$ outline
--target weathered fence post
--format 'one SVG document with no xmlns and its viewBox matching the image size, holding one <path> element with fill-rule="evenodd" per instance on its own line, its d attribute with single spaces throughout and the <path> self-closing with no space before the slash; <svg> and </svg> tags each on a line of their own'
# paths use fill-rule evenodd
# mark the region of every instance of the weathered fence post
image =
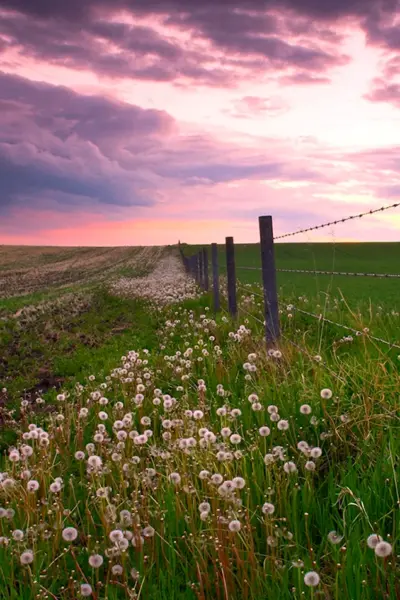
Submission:
<svg viewBox="0 0 400 600">
<path fill-rule="evenodd" d="M 199 284 L 202 289 L 204 289 L 203 274 L 203 254 L 201 250 L 198 253 L 198 268 L 199 280 Z"/>
<path fill-rule="evenodd" d="M 235 263 L 234 242 L 233 237 L 226 237 L 226 257 L 227 275 L 228 297 L 228 306 L 230 314 L 235 318 L 237 314 L 236 282 Z"/>
<path fill-rule="evenodd" d="M 208 262 L 208 253 L 207 248 L 204 247 L 202 252 L 203 256 L 203 279 L 204 289 L 207 293 L 209 290 L 209 283 Z"/>
<path fill-rule="evenodd" d="M 197 282 L 197 255 L 193 255 L 191 258 L 191 271 L 192 275 L 196 282 Z"/>
<path fill-rule="evenodd" d="M 264 298 L 265 332 L 267 346 L 273 346 L 280 336 L 279 316 L 276 277 L 276 271 L 274 251 L 273 231 L 272 216 L 259 216 L 260 243 L 261 259 Z"/>
<path fill-rule="evenodd" d="M 218 255 L 218 247 L 216 243 L 212 243 L 211 249 L 212 259 L 212 265 L 213 287 L 213 293 L 214 313 L 218 312 L 220 309 L 219 281 Z"/>
</svg>

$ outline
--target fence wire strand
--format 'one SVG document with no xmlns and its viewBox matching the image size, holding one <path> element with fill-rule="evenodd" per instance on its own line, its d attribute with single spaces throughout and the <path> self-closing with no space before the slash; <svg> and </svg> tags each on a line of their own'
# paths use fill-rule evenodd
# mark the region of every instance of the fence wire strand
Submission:
<svg viewBox="0 0 400 600">
<path fill-rule="evenodd" d="M 315 319 L 329 323 L 347 330 L 354 333 L 358 336 L 363 335 L 371 339 L 389 346 L 392 348 L 396 348 L 400 349 L 400 345 L 375 336 L 369 334 L 364 332 L 340 323 L 338 323 L 327 318 L 322 315 L 318 315 L 314 313 L 309 312 L 292 305 L 291 306 L 291 310 L 305 314 Z"/>
<path fill-rule="evenodd" d="M 282 239 L 302 233 L 309 232 L 315 230 L 321 229 L 332 225 L 336 225 L 342 223 L 369 215 L 395 208 L 400 206 L 400 202 L 392 204 L 388 206 L 383 206 L 377 209 L 372 209 L 363 213 L 353 215 L 340 219 L 314 226 L 302 229 L 284 234 L 274 237 L 274 240 Z"/>
</svg>

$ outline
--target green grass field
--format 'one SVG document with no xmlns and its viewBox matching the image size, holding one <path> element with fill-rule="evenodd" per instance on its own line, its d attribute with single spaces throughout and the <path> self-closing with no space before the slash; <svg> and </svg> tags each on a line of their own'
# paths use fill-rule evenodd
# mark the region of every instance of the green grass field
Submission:
<svg viewBox="0 0 400 600">
<path fill-rule="evenodd" d="M 276 269 L 296 269 L 330 271 L 380 273 L 382 274 L 391 273 L 400 274 L 400 243 L 378 243 L 283 243 L 275 243 Z M 367 277 L 359 277 L 316 275 L 277 272 L 278 287 L 282 297 L 294 297 L 305 294 L 311 298 L 323 297 L 326 293 L 338 297 L 344 296 L 351 306 L 367 305 L 370 301 L 377 306 L 381 303 L 399 309 L 399 279 L 378 279 Z M 261 272 L 254 270 L 247 270 L 243 267 L 260 267 L 261 263 L 259 244 L 235 244 L 237 277 L 241 282 L 261 282 Z M 218 245 L 221 273 L 225 273 L 225 245 Z M 187 248 L 188 255 L 197 252 L 201 246 L 191 246 Z"/>
<path fill-rule="evenodd" d="M 22 253 L 3 250 L 0 274 L 0 364 L 0 600 L 56 599 L 217 600 L 398 600 L 400 596 L 400 463 L 400 349 L 373 340 L 372 334 L 399 343 L 398 280 L 388 280 L 279 274 L 282 337 L 274 349 L 266 349 L 258 272 L 238 269 L 238 319 L 232 322 L 223 297 L 221 313 L 213 315 L 211 294 L 203 294 L 183 272 L 176 249 L 83 249 L 69 254 L 69 249 L 23 249 L 28 259 L 21 264 Z M 278 267 L 396 273 L 400 244 L 276 245 Z M 257 245 L 237 245 L 237 266 L 259 266 Z M 290 304 L 359 330 L 360 336 L 293 310 Z M 185 246 L 186 254 L 197 249 Z"/>
</svg>

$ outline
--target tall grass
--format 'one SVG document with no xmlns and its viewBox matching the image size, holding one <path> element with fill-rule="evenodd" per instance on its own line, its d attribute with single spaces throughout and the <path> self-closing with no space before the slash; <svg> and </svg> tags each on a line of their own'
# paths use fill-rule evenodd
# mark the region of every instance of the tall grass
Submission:
<svg viewBox="0 0 400 600">
<path fill-rule="evenodd" d="M 6 600 L 38 598 L 74 599 L 86 594 L 98 599 L 136 598 L 157 600 L 209 598 L 246 600 L 319 598 L 365 600 L 400 598 L 398 550 L 400 496 L 398 479 L 400 450 L 399 361 L 394 350 L 388 351 L 370 340 L 368 332 L 345 342 L 334 328 L 318 327 L 284 307 L 281 317 L 284 337 L 278 349 L 265 351 L 258 299 L 250 290 L 240 297 L 239 320 L 234 324 L 227 315 L 212 316 L 206 296 L 171 308 L 149 308 L 164 316 L 157 347 L 128 349 L 120 362 L 105 378 L 89 372 L 85 384 L 58 395 L 56 413 L 37 415 L 30 405 L 21 407 L 17 444 L 6 453 L 1 480 L 0 597 Z M 370 328 L 376 318 L 385 332 L 398 327 L 398 318 L 383 311 L 379 316 L 367 315 Z M 328 316 L 346 309 L 333 306 L 325 310 Z M 346 318 L 356 327 L 364 324 L 349 314 Z M 307 310 L 318 310 L 309 298 Z"/>
</svg>

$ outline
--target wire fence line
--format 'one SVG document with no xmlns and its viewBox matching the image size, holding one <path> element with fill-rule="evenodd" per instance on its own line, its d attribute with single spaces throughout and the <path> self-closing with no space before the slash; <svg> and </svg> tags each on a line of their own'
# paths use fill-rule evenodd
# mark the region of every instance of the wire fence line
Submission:
<svg viewBox="0 0 400 600">
<path fill-rule="evenodd" d="M 321 314 L 319 315 L 291 305 L 291 310 L 293 310 L 302 313 L 320 321 L 323 321 L 350 331 L 358 336 L 363 335 L 371 339 L 376 341 L 387 345 L 391 347 L 400 349 L 400 345 L 393 342 L 390 342 L 382 338 L 371 335 L 367 332 L 361 331 L 343 324 L 334 321 L 325 317 Z"/>
<path fill-rule="evenodd" d="M 281 335 L 288 343 L 307 356 L 307 358 L 315 364 L 321 365 L 325 369 L 335 378 L 345 384 L 345 380 L 341 377 L 333 370 L 318 356 L 319 360 L 317 360 L 317 357 L 312 355 L 307 349 L 301 346 L 292 340 L 282 332 Z M 243 306 L 239 306 L 239 310 L 240 310 L 249 317 L 250 317 L 262 325 L 265 326 L 266 323 L 257 317 L 257 316 L 243 308 Z"/>
<path fill-rule="evenodd" d="M 366 216 L 392 209 L 400 206 L 400 201 L 387 206 L 382 206 L 382 207 L 353 215 L 318 225 L 302 229 L 284 234 L 274 237 L 274 241 L 275 240 L 281 239 L 289 237 L 302 233 L 309 232 L 314 230 L 318 230 L 330 226 L 335 225 Z"/>
<path fill-rule="evenodd" d="M 276 268 L 276 272 L 294 273 L 303 274 L 320 275 L 343 276 L 365 277 L 382 278 L 400 278 L 400 273 L 378 273 L 356 272 L 335 271 L 321 270 L 292 269 L 291 269 Z M 249 266 L 237 265 L 236 268 L 238 270 L 244 270 L 261 271 L 261 267 Z M 225 267 L 220 266 L 221 268 Z"/>
<path fill-rule="evenodd" d="M 356 272 L 302 269 L 277 268 L 275 263 L 274 246 L 275 240 L 341 223 L 398 207 L 400 202 L 346 217 L 337 220 L 274 237 L 271 216 L 259 216 L 261 266 L 247 265 L 236 265 L 235 256 L 235 247 L 233 237 L 226 237 L 225 252 L 226 265 L 218 262 L 218 246 L 214 243 L 211 247 L 212 280 L 215 312 L 221 309 L 220 304 L 220 269 L 226 278 L 226 295 L 229 313 L 235 319 L 239 310 L 264 326 L 267 348 L 276 347 L 280 337 L 287 338 L 280 330 L 280 315 L 282 311 L 278 304 L 284 300 L 278 295 L 276 276 L 278 272 L 314 275 L 361 277 L 369 277 L 383 279 L 400 279 L 400 273 L 392 273 Z M 179 243 L 182 259 L 188 272 L 194 276 L 197 282 L 205 291 L 209 290 L 208 268 L 209 264 L 207 247 L 195 255 L 186 258 Z M 368 330 L 361 331 L 354 328 L 332 320 L 321 314 L 320 315 L 307 311 L 296 306 L 290 305 L 290 310 L 306 315 L 314 319 L 334 325 L 358 336 L 362 335 L 370 340 L 386 345 L 390 349 L 395 348 L 400 349 L 400 345 L 377 336 L 371 335 Z M 237 290 L 263 299 L 263 319 L 248 311 L 237 300 Z M 237 281 L 236 270 L 243 270 L 259 272 L 262 276 L 260 291 L 256 291 L 249 286 L 242 285 Z M 290 339 L 291 345 L 301 348 L 297 343 Z"/>
</svg>

